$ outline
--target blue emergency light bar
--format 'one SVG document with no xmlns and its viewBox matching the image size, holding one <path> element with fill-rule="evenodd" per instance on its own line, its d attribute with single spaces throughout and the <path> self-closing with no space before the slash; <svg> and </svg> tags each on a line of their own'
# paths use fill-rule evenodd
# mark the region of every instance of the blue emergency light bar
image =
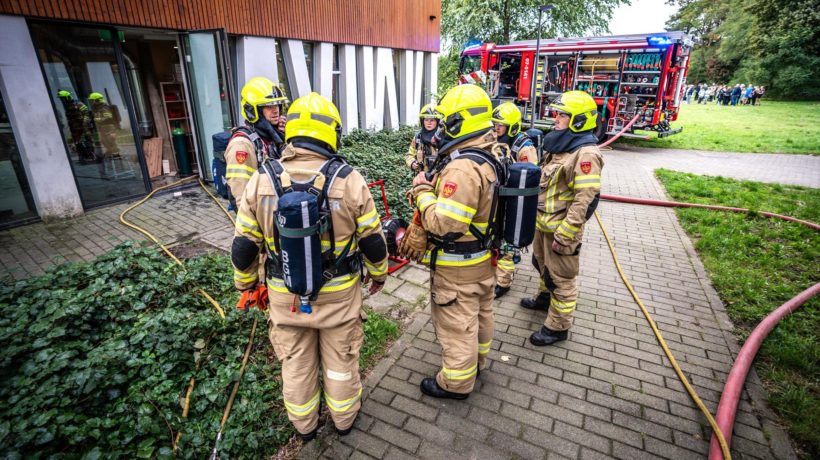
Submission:
<svg viewBox="0 0 820 460">
<path fill-rule="evenodd" d="M 649 36 L 646 40 L 649 45 L 653 47 L 667 47 L 673 44 L 673 40 L 671 38 L 664 36 Z"/>
</svg>

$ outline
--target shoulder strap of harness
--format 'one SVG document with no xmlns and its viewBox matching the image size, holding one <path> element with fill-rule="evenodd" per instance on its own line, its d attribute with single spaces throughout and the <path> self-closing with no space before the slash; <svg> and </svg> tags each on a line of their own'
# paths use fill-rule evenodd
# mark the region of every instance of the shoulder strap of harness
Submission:
<svg viewBox="0 0 820 460">
<path fill-rule="evenodd" d="M 335 246 L 335 235 L 333 229 L 329 206 L 327 202 L 328 191 L 337 177 L 346 178 L 353 170 L 341 156 L 333 156 L 322 164 L 319 173 L 325 176 L 325 181 L 321 189 L 314 187 L 316 177 L 305 183 L 292 183 L 285 188 L 281 180 L 282 174 L 286 172 L 281 160 L 270 160 L 263 163 L 262 167 L 270 179 L 277 197 L 280 197 L 286 193 L 296 190 L 304 191 L 313 194 L 317 197 L 317 204 L 321 215 L 319 224 L 315 229 L 320 233 L 329 232 L 330 246 L 328 251 L 323 252 L 323 259 L 333 261 L 337 268 L 349 252 L 353 242 L 352 237 L 338 258 L 334 258 Z M 278 253 L 278 231 L 275 227 L 274 242 Z"/>
<path fill-rule="evenodd" d="M 496 175 L 496 181 L 492 184 L 493 190 L 493 194 L 487 230 L 484 234 L 472 222 L 469 226 L 469 231 L 480 243 L 482 247 L 488 249 L 493 246 L 493 242 L 500 233 L 496 228 L 499 216 L 496 215 L 498 211 L 498 197 L 501 186 L 506 182 L 507 174 L 507 167 L 508 163 L 500 160 L 493 155 L 482 149 L 474 148 L 468 148 L 461 150 L 457 150 L 445 157 L 439 159 L 436 164 L 433 172 L 437 174 L 443 170 L 451 161 L 455 161 L 461 159 L 467 159 L 473 161 L 479 165 L 489 163 L 495 171 Z"/>
<path fill-rule="evenodd" d="M 276 159 L 282 157 L 276 142 L 272 142 L 267 145 L 258 133 L 246 126 L 240 126 L 235 128 L 234 127 L 232 138 L 236 136 L 244 137 L 251 141 L 255 147 L 257 158 L 257 164 L 261 166 L 268 158 Z"/>
</svg>

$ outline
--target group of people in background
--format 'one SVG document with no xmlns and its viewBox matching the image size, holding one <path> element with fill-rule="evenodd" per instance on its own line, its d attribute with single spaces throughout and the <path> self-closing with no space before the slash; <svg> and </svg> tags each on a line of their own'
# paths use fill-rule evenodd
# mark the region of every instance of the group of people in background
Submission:
<svg viewBox="0 0 820 460">
<path fill-rule="evenodd" d="M 729 85 L 724 85 L 699 83 L 687 86 L 684 95 L 684 101 L 688 104 L 694 100 L 699 104 L 714 102 L 719 105 L 758 105 L 760 100 L 764 95 L 766 90 L 764 86 L 758 86 L 741 84 L 737 84 L 733 87 Z"/>
</svg>

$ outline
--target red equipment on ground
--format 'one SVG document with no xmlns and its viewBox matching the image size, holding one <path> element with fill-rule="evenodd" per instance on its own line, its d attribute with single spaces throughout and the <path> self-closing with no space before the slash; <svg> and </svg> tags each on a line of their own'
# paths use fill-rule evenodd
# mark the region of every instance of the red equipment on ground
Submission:
<svg viewBox="0 0 820 460">
<path fill-rule="evenodd" d="M 388 273 L 392 274 L 409 263 L 408 260 L 396 256 L 397 249 L 407 227 L 407 223 L 401 219 L 391 215 L 384 185 L 384 180 L 378 180 L 368 184 L 368 188 L 379 187 L 381 199 L 385 213 L 381 217 L 382 226 L 387 242 L 389 257 L 389 264 Z"/>
</svg>

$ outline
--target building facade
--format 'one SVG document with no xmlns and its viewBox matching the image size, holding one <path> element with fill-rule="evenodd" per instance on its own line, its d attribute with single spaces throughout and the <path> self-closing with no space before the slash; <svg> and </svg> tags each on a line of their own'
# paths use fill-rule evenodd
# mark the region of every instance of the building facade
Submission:
<svg viewBox="0 0 820 460">
<path fill-rule="evenodd" d="M 163 178 L 193 174 L 212 181 L 213 135 L 243 123 L 239 108 L 239 90 L 250 77 L 264 76 L 283 85 L 291 100 L 315 90 L 333 100 L 341 112 L 344 130 L 394 128 L 404 124 L 416 124 L 420 107 L 430 101 L 437 84 L 437 56 L 440 40 L 440 0 L 314 0 L 253 2 L 249 0 L 47 0 L 40 2 L 0 1 L 0 228 L 33 220 L 77 216 L 87 209 L 144 195 Z"/>
</svg>

